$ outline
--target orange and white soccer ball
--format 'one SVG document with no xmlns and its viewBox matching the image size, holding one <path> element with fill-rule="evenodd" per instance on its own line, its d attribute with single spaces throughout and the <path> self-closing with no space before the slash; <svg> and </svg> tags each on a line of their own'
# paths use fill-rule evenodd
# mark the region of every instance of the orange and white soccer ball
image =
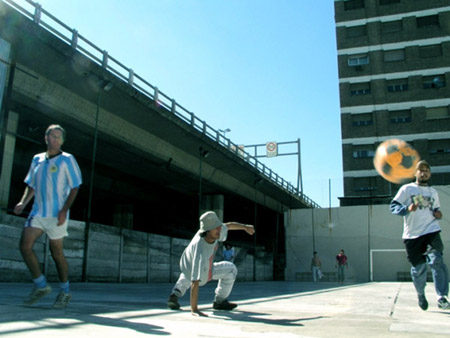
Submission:
<svg viewBox="0 0 450 338">
<path fill-rule="evenodd" d="M 375 168 L 380 175 L 387 180 L 393 183 L 400 184 L 408 183 L 414 178 L 417 164 L 420 160 L 420 155 L 410 144 L 400 139 L 390 139 L 381 143 L 377 148 L 374 158 L 374 164 Z"/>
</svg>

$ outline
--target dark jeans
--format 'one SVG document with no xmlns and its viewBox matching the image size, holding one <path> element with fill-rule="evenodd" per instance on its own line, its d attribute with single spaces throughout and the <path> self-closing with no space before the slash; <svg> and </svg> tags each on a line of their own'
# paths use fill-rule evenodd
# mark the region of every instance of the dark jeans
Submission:
<svg viewBox="0 0 450 338">
<path fill-rule="evenodd" d="M 413 239 L 403 240 L 406 248 L 408 259 L 412 265 L 411 270 L 411 276 L 418 295 L 424 295 L 427 276 L 427 264 L 429 265 L 432 271 L 433 279 L 435 286 L 436 292 L 440 297 L 444 296 L 448 296 L 449 288 L 449 277 L 447 267 L 443 260 L 442 253 L 444 247 L 439 232 L 436 232 Z"/>
</svg>

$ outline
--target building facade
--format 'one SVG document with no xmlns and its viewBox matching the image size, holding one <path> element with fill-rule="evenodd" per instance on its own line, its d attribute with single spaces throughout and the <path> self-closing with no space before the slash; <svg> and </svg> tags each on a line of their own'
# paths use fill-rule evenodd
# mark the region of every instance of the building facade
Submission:
<svg viewBox="0 0 450 338">
<path fill-rule="evenodd" d="M 341 206 L 388 203 L 399 187 L 383 179 L 374 169 L 373 159 L 377 146 L 389 138 L 400 138 L 412 145 L 431 165 L 433 174 L 432 185 L 450 185 L 450 0 L 335 0 L 335 12 L 338 58 L 344 180 L 344 196 L 341 200 Z"/>
</svg>

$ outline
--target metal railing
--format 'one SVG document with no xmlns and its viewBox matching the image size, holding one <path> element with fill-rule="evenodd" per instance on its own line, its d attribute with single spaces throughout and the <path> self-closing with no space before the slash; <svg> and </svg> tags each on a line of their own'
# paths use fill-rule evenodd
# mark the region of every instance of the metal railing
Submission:
<svg viewBox="0 0 450 338">
<path fill-rule="evenodd" d="M 191 126 L 239 157 L 243 159 L 257 170 L 268 179 L 282 188 L 286 191 L 300 198 L 306 205 L 316 208 L 321 208 L 318 204 L 305 195 L 290 183 L 285 180 L 272 170 L 235 144 L 228 138 L 199 118 L 191 112 L 144 79 L 129 68 L 113 57 L 109 55 L 107 51 L 101 49 L 80 34 L 76 30 L 71 28 L 48 12 L 39 4 L 30 0 L 21 0 L 31 9 L 26 9 L 13 0 L 0 0 L 6 3 L 19 12 L 33 20 L 37 24 L 43 27 L 54 35 L 68 43 L 73 49 L 78 51 L 99 65 L 104 69 L 117 77 L 139 92 L 155 102 L 155 104 L 160 106 L 170 111 L 176 116 Z"/>
</svg>

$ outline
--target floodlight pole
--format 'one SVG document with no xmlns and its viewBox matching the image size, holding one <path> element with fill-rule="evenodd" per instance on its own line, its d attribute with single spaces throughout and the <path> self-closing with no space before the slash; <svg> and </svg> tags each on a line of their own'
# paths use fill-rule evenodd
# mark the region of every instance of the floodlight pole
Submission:
<svg viewBox="0 0 450 338">
<path fill-rule="evenodd" d="M 302 196 L 303 194 L 303 184 L 301 174 L 301 151 L 300 138 L 297 139 L 298 152 L 297 150 L 298 160 L 298 168 L 297 187 L 297 191 L 301 192 Z"/>
</svg>

